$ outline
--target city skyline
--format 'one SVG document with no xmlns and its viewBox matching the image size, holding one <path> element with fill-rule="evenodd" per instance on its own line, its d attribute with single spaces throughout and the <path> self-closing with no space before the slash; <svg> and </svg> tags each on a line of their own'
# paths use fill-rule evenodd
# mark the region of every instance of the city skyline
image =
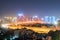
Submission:
<svg viewBox="0 0 60 40">
<path fill-rule="evenodd" d="M 27 15 L 30 16 L 36 15 L 40 17 L 47 16 L 57 16 L 57 18 L 60 14 L 60 4 L 59 6 L 60 2 L 59 0 L 17 0 L 19 1 L 15 0 L 0 0 L 0 17 L 5 16 L 17 16 L 18 13 L 22 12 Z"/>
<path fill-rule="evenodd" d="M 0 40 L 60 40 L 60 0 L 0 0 Z"/>
</svg>

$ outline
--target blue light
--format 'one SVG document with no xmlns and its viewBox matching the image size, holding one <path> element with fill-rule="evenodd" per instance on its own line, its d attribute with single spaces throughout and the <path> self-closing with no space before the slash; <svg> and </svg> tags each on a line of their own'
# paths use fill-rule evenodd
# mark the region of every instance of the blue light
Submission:
<svg viewBox="0 0 60 40">
<path fill-rule="evenodd" d="M 51 21 L 52 23 L 56 21 L 55 15 L 54 17 L 53 15 Z"/>
<path fill-rule="evenodd" d="M 18 14 L 18 16 L 23 16 L 23 14 Z"/>
<path fill-rule="evenodd" d="M 49 16 L 45 16 L 45 22 L 49 22 Z"/>
</svg>

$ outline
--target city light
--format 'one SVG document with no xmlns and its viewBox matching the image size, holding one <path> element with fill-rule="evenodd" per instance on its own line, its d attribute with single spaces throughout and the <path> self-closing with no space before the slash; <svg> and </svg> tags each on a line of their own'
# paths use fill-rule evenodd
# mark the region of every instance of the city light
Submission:
<svg viewBox="0 0 60 40">
<path fill-rule="evenodd" d="M 33 16 L 33 18 L 38 18 L 38 16 Z"/>
<path fill-rule="evenodd" d="M 41 20 L 44 20 L 44 18 L 41 18 Z"/>
<path fill-rule="evenodd" d="M 25 18 L 25 16 L 21 13 L 21 14 L 18 14 L 18 17 L 12 17 L 12 20 L 9 19 L 9 20 L 3 19 L 4 20 L 1 26 L 1 27 L 6 29 L 7 28 L 7 29 L 10 28 L 10 29 L 16 29 L 19 28 L 19 29 L 24 28 L 24 26 L 21 26 L 21 25 L 28 25 L 28 24 L 32 24 L 33 25 L 33 24 L 36 24 L 39 23 L 39 24 L 49 24 L 49 25 L 53 23 L 55 26 L 57 25 L 57 22 L 55 21 L 55 17 L 54 16 L 45 16 L 44 18 L 39 18 L 38 16 L 35 15 L 35 16 L 32 17 L 31 19 L 30 17 L 28 18 L 28 17 Z M 43 27 L 44 29 L 43 29 L 37 26 L 37 27 L 34 26 L 34 27 L 33 26 L 30 27 L 28 26 L 28 27 L 25 27 L 25 28 L 33 30 L 34 31 L 39 33 L 39 30 L 41 30 L 41 31 L 43 30 L 44 32 L 45 30 L 49 29 L 49 31 L 46 31 L 48 33 L 50 30 L 55 30 L 53 28 L 51 29 L 51 28 L 45 28 L 45 27 Z M 8 18 L 10 18 L 9 16 Z M 29 19 L 28 21 L 27 19 Z M 24 19 L 23 16 L 24 16 Z M 46 20 L 44 21 L 44 20 Z M 51 23 L 51 22 L 53 22 Z M 8 23 L 10 23 L 8 24 Z M 35 28 L 37 28 L 35 29 Z M 44 29 L 46 29 L 44 30 Z M 30 19 L 29 18 L 30 18 Z M 31 20 L 32 19 L 32 20 Z M 5 22 L 6 22 L 6 23 Z M 4 23 L 5 23 L 5 24 Z M 6 24 L 7 23 L 7 24 Z M 42 33 L 42 32 L 41 33 Z"/>
<path fill-rule="evenodd" d="M 52 24 L 57 25 L 58 23 L 56 21 Z"/>
<path fill-rule="evenodd" d="M 18 16 L 23 16 L 23 14 L 18 14 Z"/>
<path fill-rule="evenodd" d="M 2 28 L 8 28 L 8 24 L 2 24 L 2 26 L 1 24 Z"/>
<path fill-rule="evenodd" d="M 0 0 L 0 40 L 60 40 L 60 0 Z"/>
</svg>

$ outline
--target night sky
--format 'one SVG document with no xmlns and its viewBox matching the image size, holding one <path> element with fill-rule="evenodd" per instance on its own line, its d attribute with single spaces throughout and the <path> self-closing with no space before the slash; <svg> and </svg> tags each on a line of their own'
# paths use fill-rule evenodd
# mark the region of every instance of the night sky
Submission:
<svg viewBox="0 0 60 40">
<path fill-rule="evenodd" d="M 17 16 L 19 12 L 20 13 L 21 12 L 29 16 L 38 15 L 39 17 L 48 16 L 60 16 L 60 1 L 58 0 L 0 0 L 0 17 L 7 16 Z"/>
</svg>

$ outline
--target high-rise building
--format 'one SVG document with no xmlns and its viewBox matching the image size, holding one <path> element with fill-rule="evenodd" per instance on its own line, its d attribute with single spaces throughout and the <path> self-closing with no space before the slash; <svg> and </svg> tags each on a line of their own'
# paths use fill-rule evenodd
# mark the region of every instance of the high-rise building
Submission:
<svg viewBox="0 0 60 40">
<path fill-rule="evenodd" d="M 46 16 L 45 15 L 44 20 L 47 24 L 49 22 L 48 19 L 49 16 Z"/>
<path fill-rule="evenodd" d="M 25 15 L 21 14 L 19 14 L 17 18 L 17 22 L 22 22 L 27 21 L 27 17 Z"/>
<path fill-rule="evenodd" d="M 45 16 L 44 20 L 45 20 L 46 23 L 54 23 L 56 21 L 56 17 L 54 16 Z"/>
<path fill-rule="evenodd" d="M 53 23 L 58 31 L 59 29 L 60 31 L 60 19 L 57 20 L 56 19 L 54 23 Z"/>
<path fill-rule="evenodd" d="M 39 21 L 39 17 L 37 16 L 33 16 L 32 19 L 34 21 Z"/>
<path fill-rule="evenodd" d="M 58 20 L 58 22 L 57 26 L 60 27 L 60 20 Z"/>
</svg>

